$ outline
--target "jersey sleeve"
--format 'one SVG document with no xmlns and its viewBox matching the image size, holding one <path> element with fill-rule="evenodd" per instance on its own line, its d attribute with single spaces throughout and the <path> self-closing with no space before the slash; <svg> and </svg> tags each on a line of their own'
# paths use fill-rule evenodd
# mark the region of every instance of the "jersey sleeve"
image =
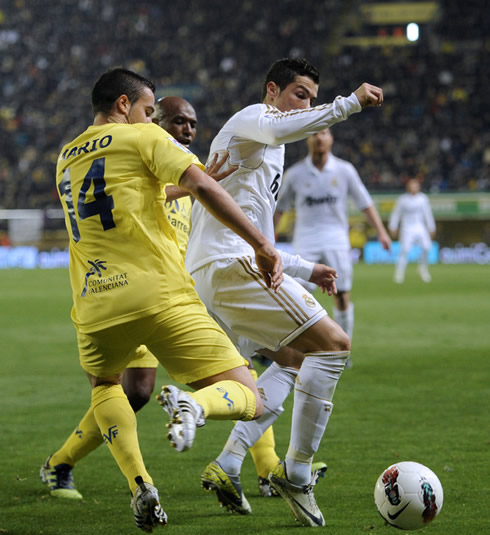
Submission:
<svg viewBox="0 0 490 535">
<path fill-rule="evenodd" d="M 315 264 L 304 259 L 298 255 L 293 255 L 286 252 L 278 249 L 281 256 L 283 265 L 283 269 L 285 273 L 292 277 L 297 277 L 307 281 L 309 281 L 312 274 L 313 270 Z"/>
<path fill-rule="evenodd" d="M 164 184 L 170 184 L 179 185 L 180 178 L 189 166 L 193 164 L 197 165 L 200 169 L 204 170 L 204 167 L 197 157 L 190 151 L 173 138 L 170 134 L 160 127 L 153 124 L 148 124 L 141 132 L 138 145 L 141 156 L 144 162 L 153 174 Z"/>
<path fill-rule="evenodd" d="M 357 171 L 353 165 L 349 163 L 347 166 L 347 172 L 349 179 L 348 186 L 348 190 L 349 194 L 353 200 L 356 207 L 359 211 L 362 211 L 374 204 L 371 196 L 367 190 L 359 175 Z"/>
<path fill-rule="evenodd" d="M 235 129 L 236 135 L 265 144 L 276 145 L 298 141 L 347 119 L 350 115 L 361 111 L 361 107 L 356 96 L 353 92 L 349 97 L 337 97 L 333 103 L 302 109 L 293 110 L 286 112 L 282 112 L 273 106 L 263 104 L 250 106 L 240 113 L 240 120 L 236 122 Z"/>
</svg>

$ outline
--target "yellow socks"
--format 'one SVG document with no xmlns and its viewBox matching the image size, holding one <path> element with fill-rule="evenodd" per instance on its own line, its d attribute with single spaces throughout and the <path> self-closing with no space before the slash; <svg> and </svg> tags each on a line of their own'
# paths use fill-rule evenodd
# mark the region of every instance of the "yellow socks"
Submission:
<svg viewBox="0 0 490 535">
<path fill-rule="evenodd" d="M 253 446 L 249 450 L 253 460 L 257 473 L 257 475 L 263 478 L 267 478 L 269 474 L 279 462 L 279 458 L 275 450 L 275 441 L 273 429 L 271 425 Z M 259 378 L 255 369 L 249 369 L 250 372 L 255 381 Z"/>
<path fill-rule="evenodd" d="M 102 435 L 95 419 L 93 408 L 91 406 L 76 428 L 69 437 L 64 444 L 50 459 L 50 465 L 55 466 L 59 464 L 67 464 L 73 467 L 81 459 L 102 444 L 103 440 Z"/>
<path fill-rule="evenodd" d="M 275 442 L 273 428 L 271 425 L 261 437 L 249 450 L 253 460 L 256 469 L 257 475 L 263 478 L 267 478 L 271 471 L 276 467 L 280 460 L 275 450 Z"/>
<path fill-rule="evenodd" d="M 256 401 L 255 396 L 249 388 L 238 382 L 230 380 L 224 380 L 189 394 L 203 407 L 206 418 L 219 420 L 226 419 L 236 419 L 248 421 L 254 417 L 256 405 Z"/>
<path fill-rule="evenodd" d="M 152 484 L 153 482 L 146 470 L 140 450 L 137 436 L 136 417 L 121 386 L 107 384 L 92 388 L 92 406 L 97 424 L 104 440 L 122 472 L 126 476 L 130 488 L 133 495 L 137 487 L 135 480 L 136 476 L 141 476 L 144 481 Z"/>
</svg>

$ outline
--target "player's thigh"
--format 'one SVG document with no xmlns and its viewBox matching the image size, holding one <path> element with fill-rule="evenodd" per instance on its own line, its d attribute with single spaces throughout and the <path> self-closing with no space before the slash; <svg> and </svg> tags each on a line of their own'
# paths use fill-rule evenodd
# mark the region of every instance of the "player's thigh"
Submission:
<svg viewBox="0 0 490 535">
<path fill-rule="evenodd" d="M 404 232 L 400 235 L 401 249 L 402 253 L 406 255 L 408 254 L 414 245 L 416 245 L 419 237 L 419 233 L 415 230 L 408 230 Z"/>
<path fill-rule="evenodd" d="M 123 324 L 114 326 L 100 331 L 89 333 L 82 333 L 77 330 L 77 337 L 79 352 L 80 363 L 83 369 L 93 376 L 101 378 L 113 376 L 121 373 L 126 367 L 135 354 L 137 346 L 139 345 L 136 341 L 135 334 L 131 328 L 131 322 L 128 324 Z"/>
<path fill-rule="evenodd" d="M 185 302 L 157 315 L 153 318 L 154 326 L 152 333 L 145 342 L 150 350 L 164 367 L 173 379 L 183 384 L 191 384 L 209 377 L 246 365 L 247 361 L 241 357 L 233 344 L 218 324 L 211 318 L 202 302 L 197 299 L 195 301 Z"/>
<path fill-rule="evenodd" d="M 351 251 L 347 249 L 341 250 L 332 250 L 328 249 L 324 251 L 323 258 L 324 263 L 336 269 L 337 273 L 336 286 L 338 291 L 345 292 L 349 292 L 352 290 L 353 276 L 353 268 L 352 264 Z"/>
<path fill-rule="evenodd" d="M 297 350 L 304 354 L 318 352 L 341 351 L 350 351 L 350 341 L 349 337 L 339 325 L 329 317 L 325 316 L 301 334 L 289 344 L 292 348 Z"/>
<path fill-rule="evenodd" d="M 430 247 L 431 249 L 432 241 L 430 237 L 430 235 L 424 228 L 424 231 L 420 233 L 420 237 L 419 239 L 421 248 L 425 251 L 429 251 Z"/>
<path fill-rule="evenodd" d="M 247 257 L 223 261 L 219 261 L 198 270 L 193 275 L 199 293 L 203 292 L 206 305 L 235 336 L 248 338 L 260 347 L 276 350 L 288 343 L 326 315 L 325 310 L 311 294 L 296 281 L 286 274 L 278 292 L 266 287 L 253 261 Z"/>
</svg>

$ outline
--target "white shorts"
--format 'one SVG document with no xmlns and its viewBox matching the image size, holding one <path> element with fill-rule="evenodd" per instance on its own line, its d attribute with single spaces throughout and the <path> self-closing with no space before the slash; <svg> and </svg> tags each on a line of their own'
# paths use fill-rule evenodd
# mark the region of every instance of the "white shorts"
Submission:
<svg viewBox="0 0 490 535">
<path fill-rule="evenodd" d="M 215 261 L 200 268 L 192 273 L 198 294 L 212 316 L 216 319 L 240 350 L 244 351 L 246 357 L 251 355 L 255 349 L 266 348 L 274 351 L 289 343 L 327 314 L 318 301 L 297 282 L 286 274 L 278 292 L 267 288 L 253 259 L 249 256 Z"/>
<path fill-rule="evenodd" d="M 407 253 L 414 245 L 418 245 L 425 251 L 429 250 L 431 246 L 431 238 L 429 232 L 423 227 L 419 225 L 402 229 L 400 235 L 400 240 L 403 253 Z"/>
<path fill-rule="evenodd" d="M 350 292 L 352 289 L 353 275 L 353 271 L 351 253 L 351 249 L 332 250 L 334 249 L 322 249 L 314 251 L 304 251 L 299 248 L 294 251 L 305 259 L 311 262 L 325 264 L 336 269 L 338 277 L 335 282 L 338 291 L 345 292 Z"/>
</svg>

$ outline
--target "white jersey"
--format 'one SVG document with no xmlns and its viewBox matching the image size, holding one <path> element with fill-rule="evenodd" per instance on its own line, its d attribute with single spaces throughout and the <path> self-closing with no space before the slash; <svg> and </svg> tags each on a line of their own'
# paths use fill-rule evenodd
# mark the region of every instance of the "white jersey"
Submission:
<svg viewBox="0 0 490 535">
<path fill-rule="evenodd" d="M 305 109 L 282 112 L 272 106 L 264 104 L 257 104 L 246 107 L 230 118 L 212 142 L 208 162 L 215 154 L 222 155 L 228 152 L 229 158 L 225 165 L 239 167 L 236 171 L 220 183 L 230 194 L 250 219 L 273 244 L 274 240 L 273 216 L 282 179 L 284 160 L 284 144 L 303 139 L 349 117 L 353 113 L 361 111 L 361 107 L 354 93 L 347 97 L 337 97 L 333 103 Z M 192 213 L 192 229 L 186 257 L 186 266 L 191 273 L 200 267 L 215 260 L 254 255 L 253 248 L 232 231 L 214 218 L 200 203 L 195 201 Z"/>
<path fill-rule="evenodd" d="M 390 217 L 389 224 L 389 230 L 396 231 L 400 225 L 400 235 L 411 233 L 418 230 L 423 230 L 431 233 L 435 231 L 435 223 L 429 201 L 428 196 L 421 192 L 416 194 L 404 193 L 398 198 L 393 211 Z"/>
<path fill-rule="evenodd" d="M 348 197 L 352 199 L 357 209 L 361 211 L 373 205 L 373 201 L 356 170 L 352 164 L 329 153 L 326 165 L 320 170 L 316 167 L 309 156 L 289 168 L 285 174 L 284 184 L 279 196 L 278 211 L 286 211 L 295 207 L 296 217 L 293 238 L 293 249 L 303 255 L 309 251 L 350 249 L 348 214 Z"/>
</svg>

